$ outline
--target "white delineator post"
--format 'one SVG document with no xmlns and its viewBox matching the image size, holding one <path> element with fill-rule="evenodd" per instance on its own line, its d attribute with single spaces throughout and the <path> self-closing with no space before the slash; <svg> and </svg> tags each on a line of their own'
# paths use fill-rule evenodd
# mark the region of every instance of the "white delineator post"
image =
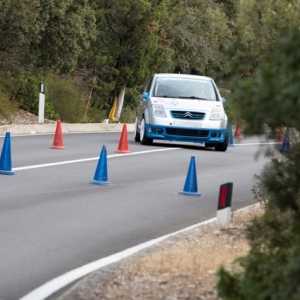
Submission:
<svg viewBox="0 0 300 300">
<path fill-rule="evenodd" d="M 38 122 L 39 124 L 43 124 L 44 123 L 44 119 L 45 101 L 45 84 L 41 82 L 39 86 L 39 107 Z"/>
<path fill-rule="evenodd" d="M 218 204 L 217 217 L 217 223 L 222 226 L 226 226 L 229 224 L 231 217 L 231 201 L 232 195 L 233 183 L 229 182 L 220 186 L 219 200 Z"/>
</svg>

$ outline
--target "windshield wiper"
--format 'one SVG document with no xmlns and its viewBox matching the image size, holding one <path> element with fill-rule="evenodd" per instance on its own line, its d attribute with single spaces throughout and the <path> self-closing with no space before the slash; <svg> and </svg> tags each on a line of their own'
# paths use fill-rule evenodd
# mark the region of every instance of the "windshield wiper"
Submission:
<svg viewBox="0 0 300 300">
<path fill-rule="evenodd" d="M 177 98 L 190 99 L 194 99 L 203 100 L 207 100 L 207 98 L 205 98 L 194 96 L 180 96 Z"/>
</svg>

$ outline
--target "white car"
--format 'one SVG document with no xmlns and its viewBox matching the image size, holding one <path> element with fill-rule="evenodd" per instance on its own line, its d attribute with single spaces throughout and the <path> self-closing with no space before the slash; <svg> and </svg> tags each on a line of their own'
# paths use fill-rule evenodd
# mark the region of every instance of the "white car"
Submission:
<svg viewBox="0 0 300 300">
<path fill-rule="evenodd" d="M 160 140 L 201 143 L 208 147 L 213 147 L 218 151 L 226 151 L 228 144 L 227 116 L 224 110 L 225 99 L 221 97 L 217 87 L 213 79 L 205 76 L 182 74 L 174 74 L 162 73 L 160 74 L 154 74 L 150 80 L 142 96 L 136 116 L 134 139 L 142 144 L 152 144 L 153 140 Z"/>
</svg>

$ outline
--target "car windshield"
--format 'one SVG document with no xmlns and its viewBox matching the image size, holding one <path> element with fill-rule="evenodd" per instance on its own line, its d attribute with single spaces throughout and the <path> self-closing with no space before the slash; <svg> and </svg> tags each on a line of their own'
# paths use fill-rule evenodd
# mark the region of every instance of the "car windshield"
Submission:
<svg viewBox="0 0 300 300">
<path fill-rule="evenodd" d="M 216 93 L 212 82 L 207 80 L 188 78 L 165 78 L 159 77 L 156 79 L 155 86 L 153 92 L 153 97 L 178 98 L 195 99 L 199 99 L 213 101 L 217 101 Z"/>
</svg>

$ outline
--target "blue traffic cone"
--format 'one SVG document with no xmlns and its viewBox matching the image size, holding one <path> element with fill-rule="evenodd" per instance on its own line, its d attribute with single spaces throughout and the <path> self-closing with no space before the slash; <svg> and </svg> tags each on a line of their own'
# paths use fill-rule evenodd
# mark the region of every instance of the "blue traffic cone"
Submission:
<svg viewBox="0 0 300 300">
<path fill-rule="evenodd" d="M 282 152 L 290 152 L 291 148 L 289 137 L 289 129 L 287 128 L 285 132 L 285 133 L 281 149 L 279 150 Z"/>
<path fill-rule="evenodd" d="M 8 175 L 12 175 L 15 174 L 12 170 L 11 152 L 10 133 L 11 132 L 7 132 L 5 136 L 5 138 L 1 154 L 0 165 L 0 174 Z"/>
<path fill-rule="evenodd" d="M 103 185 L 107 185 L 111 184 L 106 180 L 108 179 L 107 170 L 107 156 L 106 147 L 104 146 L 103 145 L 102 149 L 95 173 L 94 178 L 90 183 L 94 184 Z"/>
<path fill-rule="evenodd" d="M 228 146 L 230 147 L 234 147 L 233 140 L 232 125 L 233 124 L 229 124 L 228 127 L 229 134 L 228 139 L 229 141 Z"/>
<path fill-rule="evenodd" d="M 197 177 L 195 163 L 195 157 L 191 157 L 188 173 L 186 179 L 186 180 L 183 191 L 178 194 L 193 196 L 203 196 L 199 193 L 198 192 L 197 181 Z"/>
</svg>

